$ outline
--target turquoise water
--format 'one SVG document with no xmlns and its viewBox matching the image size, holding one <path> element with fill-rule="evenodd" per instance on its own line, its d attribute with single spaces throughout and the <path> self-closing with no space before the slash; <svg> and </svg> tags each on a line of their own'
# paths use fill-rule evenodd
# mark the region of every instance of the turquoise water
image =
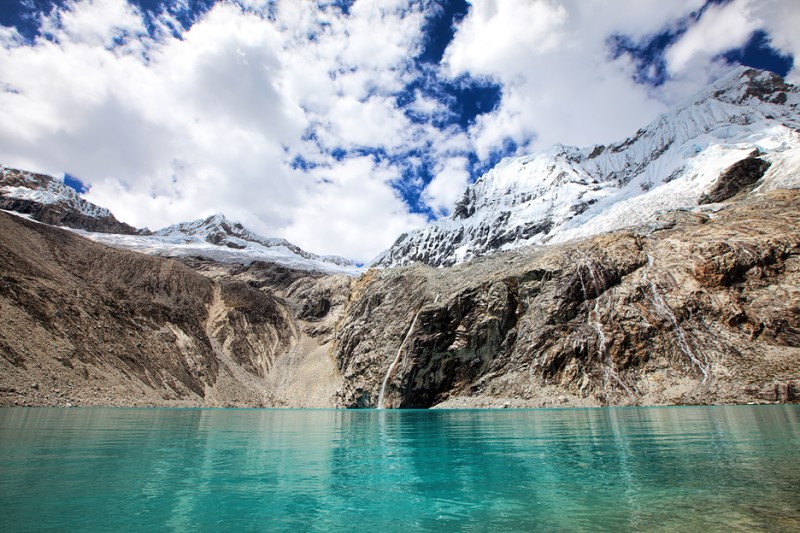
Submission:
<svg viewBox="0 0 800 533">
<path fill-rule="evenodd" d="M 707 407 L 472 411 L 201 410 L 159 409 L 0 409 L 0 531 L 369 531 L 385 533 L 393 531 L 800 531 L 800 406 Z"/>
</svg>

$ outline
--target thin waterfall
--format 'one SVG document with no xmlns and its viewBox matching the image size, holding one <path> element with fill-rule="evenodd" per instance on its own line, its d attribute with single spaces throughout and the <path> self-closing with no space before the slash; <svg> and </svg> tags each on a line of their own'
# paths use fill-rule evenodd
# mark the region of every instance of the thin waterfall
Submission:
<svg viewBox="0 0 800 533">
<path fill-rule="evenodd" d="M 597 353 L 598 357 L 604 366 L 604 388 L 607 388 L 610 380 L 609 378 L 613 378 L 625 391 L 629 395 L 635 398 L 633 391 L 629 388 L 619 376 L 615 369 L 615 364 L 608 352 L 606 346 L 606 338 L 599 320 L 600 312 L 599 308 L 600 300 L 600 296 L 596 296 L 594 310 L 587 310 L 587 324 L 595 331 L 597 339 Z M 592 318 L 592 313 L 594 313 L 595 319 Z"/>
<path fill-rule="evenodd" d="M 385 389 L 391 374 L 399 361 L 403 348 L 412 332 L 418 317 L 420 310 L 417 310 L 413 317 L 411 324 L 397 351 L 395 358 L 389 367 L 381 385 L 377 407 L 377 409 L 384 409 L 384 401 Z"/>
<path fill-rule="evenodd" d="M 653 307 L 658 315 L 669 320 L 672 324 L 677 336 L 679 348 L 700 371 L 703 375 L 702 383 L 707 382 L 709 369 L 708 361 L 701 362 L 694 354 L 689 345 L 684 331 L 677 319 L 672 310 L 659 292 L 654 281 L 649 279 L 647 272 L 653 265 L 653 258 L 648 251 L 647 256 L 647 268 L 644 274 L 644 279 L 649 285 L 651 291 Z"/>
</svg>

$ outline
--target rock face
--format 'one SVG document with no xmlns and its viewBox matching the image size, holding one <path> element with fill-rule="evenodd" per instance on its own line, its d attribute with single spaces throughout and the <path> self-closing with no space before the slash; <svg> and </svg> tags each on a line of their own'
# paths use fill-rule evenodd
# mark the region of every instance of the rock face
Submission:
<svg viewBox="0 0 800 533">
<path fill-rule="evenodd" d="M 205 276 L 178 262 L 102 246 L 71 233 L 0 212 L 0 404 L 53 405 L 241 405 L 256 406 L 294 404 L 300 406 L 331 406 L 339 377 L 322 341 L 304 332 L 306 322 L 297 318 L 296 304 L 282 297 L 279 289 L 261 290 L 251 282 L 250 272 L 260 266 L 240 267 L 235 272 L 217 264 Z M 313 292 L 320 277 L 294 271 L 285 289 L 299 291 L 294 284 L 303 282 L 306 292 Z M 328 276 L 322 284 L 327 287 L 350 282 L 348 276 Z M 260 265 L 261 270 L 282 278 L 275 265 Z M 291 365 L 286 362 L 287 355 L 298 349 Z M 302 372 L 304 365 L 315 367 L 316 373 Z M 313 325 L 318 328 L 320 319 L 313 317 Z M 308 394 L 306 387 L 318 389 Z M 335 311 L 335 302 L 327 307 Z"/>
<path fill-rule="evenodd" d="M 698 203 L 701 204 L 718 203 L 729 199 L 741 192 L 749 192 L 762 177 L 770 166 L 769 162 L 758 157 L 758 151 L 754 151 L 750 156 L 734 164 L 722 173 L 707 194 L 702 195 Z"/>
<path fill-rule="evenodd" d="M 596 237 L 575 244 L 544 247 L 487 257 L 444 270 L 421 266 L 371 272 L 357 282 L 337 335 L 336 354 L 345 381 L 337 400 L 347 407 L 377 406 L 381 384 L 394 359 L 398 360 L 387 380 L 384 403 L 386 407 L 490 406 L 723 403 L 768 400 L 797 402 L 800 368 L 800 191 L 773 191 L 726 207 L 717 212 L 673 214 L 666 229 L 624 231 Z"/>
<path fill-rule="evenodd" d="M 558 145 L 543 153 L 506 159 L 468 188 L 449 218 L 441 219 L 420 230 L 400 236 L 392 247 L 377 258 L 373 266 L 388 267 L 419 262 L 434 266 L 449 266 L 491 253 L 536 244 L 555 243 L 654 222 L 663 211 L 695 207 L 698 203 L 721 202 L 744 188 L 800 187 L 800 90 L 773 73 L 741 68 L 622 142 L 583 148 Z"/>
<path fill-rule="evenodd" d="M 33 219 L 51 225 L 62 226 L 94 232 L 133 235 L 141 232 L 130 225 L 120 222 L 106 209 L 82 199 L 75 190 L 49 176 L 4 167 L 0 167 L 0 209 L 8 210 L 30 215 Z"/>
</svg>

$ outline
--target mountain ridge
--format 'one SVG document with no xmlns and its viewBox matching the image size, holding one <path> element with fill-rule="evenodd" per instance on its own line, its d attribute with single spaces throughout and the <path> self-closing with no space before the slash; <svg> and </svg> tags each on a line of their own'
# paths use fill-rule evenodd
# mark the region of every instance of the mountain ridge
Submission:
<svg viewBox="0 0 800 533">
<path fill-rule="evenodd" d="M 800 167 L 800 89 L 784 82 L 777 74 L 741 67 L 658 118 L 629 138 L 616 143 L 582 148 L 556 145 L 540 153 L 505 159 L 467 188 L 450 217 L 436 221 L 423 228 L 401 235 L 396 242 L 373 261 L 372 266 L 383 267 L 402 265 L 417 261 L 434 266 L 453 265 L 482 255 L 529 245 L 554 243 L 654 221 L 659 214 L 672 209 L 693 208 L 725 170 L 754 154 L 771 164 L 771 171 L 764 168 L 766 181 L 780 174 L 780 187 L 800 185 L 795 171 Z"/>
<path fill-rule="evenodd" d="M 89 202 L 83 198 L 73 189 L 51 176 L 29 172 L 0 165 L 0 209 L 12 211 L 31 216 L 35 220 L 52 225 L 105 233 L 115 233 L 127 235 L 146 234 L 147 230 L 140 230 L 117 220 L 109 210 Z"/>
<path fill-rule="evenodd" d="M 254 261 L 270 261 L 300 269 L 357 274 L 361 268 L 341 256 L 312 254 L 285 239 L 263 237 L 221 214 L 216 214 L 203 219 L 175 224 L 156 231 L 135 228 L 117 220 L 109 210 L 85 200 L 73 189 L 53 177 L 2 166 L 0 170 L 0 209 L 23 214 L 46 224 L 65 227 L 95 241 L 111 246 L 152 254 L 178 257 L 199 256 L 224 262 L 248 264 Z"/>
<path fill-rule="evenodd" d="M 331 263 L 341 266 L 354 266 L 351 261 L 343 257 L 335 255 L 317 255 L 304 250 L 285 239 L 272 237 L 264 237 L 253 232 L 240 223 L 227 218 L 224 214 L 218 213 L 205 218 L 176 224 L 157 230 L 153 234 L 159 236 L 171 237 L 176 236 L 198 236 L 215 245 L 222 245 L 236 249 L 247 248 L 243 241 L 260 244 L 267 247 L 274 247 L 283 246 L 301 257 L 311 260 Z"/>
</svg>

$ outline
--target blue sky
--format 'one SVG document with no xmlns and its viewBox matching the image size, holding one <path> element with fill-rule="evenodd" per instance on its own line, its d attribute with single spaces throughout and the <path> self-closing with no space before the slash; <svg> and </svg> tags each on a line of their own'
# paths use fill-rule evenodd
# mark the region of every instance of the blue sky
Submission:
<svg viewBox="0 0 800 533">
<path fill-rule="evenodd" d="M 326 1 L 98 0 L 26 0 L 0 3 L 0 111 L 6 117 L 0 127 L 0 163 L 65 177 L 70 186 L 88 186 L 87 198 L 109 208 L 125 222 L 153 228 L 222 211 L 266 235 L 285 237 L 309 250 L 368 261 L 402 233 L 449 213 L 466 186 L 504 157 L 545 149 L 556 142 L 581 146 L 623 139 L 676 103 L 739 64 L 769 69 L 797 82 L 793 56 L 800 52 L 800 4 L 778 0 L 683 1 L 611 0 L 602 3 L 573 0 Z"/>
</svg>

